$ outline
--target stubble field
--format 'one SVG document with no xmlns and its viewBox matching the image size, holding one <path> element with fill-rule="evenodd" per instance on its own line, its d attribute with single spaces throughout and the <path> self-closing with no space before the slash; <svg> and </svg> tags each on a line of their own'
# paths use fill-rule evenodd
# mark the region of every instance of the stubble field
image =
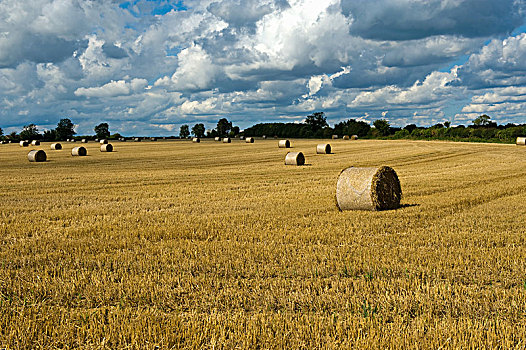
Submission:
<svg viewBox="0 0 526 350">
<path fill-rule="evenodd" d="M 50 151 L 48 142 L 41 145 L 48 155 L 47 163 L 28 163 L 26 149 L 14 144 L 0 146 L 0 348 L 213 348 L 445 348 L 526 348 L 526 148 L 509 145 L 403 141 L 330 141 L 334 155 L 315 155 L 315 145 L 328 140 L 292 140 L 292 151 L 304 151 L 307 167 L 284 166 L 285 149 L 277 149 L 277 140 L 258 140 L 252 145 L 234 139 L 232 145 L 207 141 L 197 144 L 185 141 L 114 143 L 116 153 L 101 153 L 97 143 L 87 143 L 88 157 L 70 157 L 71 144 L 63 143 L 64 151 Z M 348 166 L 390 165 L 397 171 L 403 190 L 402 209 L 379 212 L 339 212 L 335 204 L 336 179 L 342 169 Z"/>
</svg>

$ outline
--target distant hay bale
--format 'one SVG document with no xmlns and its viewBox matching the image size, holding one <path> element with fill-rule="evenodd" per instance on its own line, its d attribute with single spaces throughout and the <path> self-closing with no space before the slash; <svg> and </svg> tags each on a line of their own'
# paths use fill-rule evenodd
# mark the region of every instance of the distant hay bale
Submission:
<svg viewBox="0 0 526 350">
<path fill-rule="evenodd" d="M 252 137 L 247 137 L 245 141 L 247 143 L 254 143 L 255 141 L 256 140 Z"/>
<path fill-rule="evenodd" d="M 338 139 L 338 135 L 332 135 L 332 139 Z"/>
<path fill-rule="evenodd" d="M 337 207 L 341 210 L 378 210 L 395 209 L 399 207 L 402 194 L 400 183 L 396 173 L 392 168 L 385 166 L 380 167 L 350 167 L 343 170 L 340 174 L 337 181 L 336 196 Z"/>
<path fill-rule="evenodd" d="M 278 139 L 278 136 L 276 135 L 275 134 L 274 139 Z"/>
<path fill-rule="evenodd" d="M 26 141 L 20 141 L 19 143 L 20 147 L 28 147 L 29 145 L 30 144 Z"/>
<path fill-rule="evenodd" d="M 41 150 L 31 150 L 28 154 L 28 160 L 31 162 L 45 162 L 47 158 L 45 151 Z"/>
<path fill-rule="evenodd" d="M 71 152 L 72 156 L 86 156 L 87 154 L 87 149 L 81 146 L 79 147 L 74 147 Z"/>
<path fill-rule="evenodd" d="M 39 146 L 40 145 L 40 141 L 36 140 L 33 140 L 31 143 L 31 145 L 35 146 Z"/>
<path fill-rule="evenodd" d="M 134 142 L 141 142 L 141 138 L 139 137 L 135 137 L 134 140 Z"/>
<path fill-rule="evenodd" d="M 196 137 L 195 136 L 192 140 L 193 143 L 200 143 L 200 138 Z"/>
<path fill-rule="evenodd" d="M 349 140 L 350 139 L 349 135 L 344 135 L 343 138 L 343 140 Z"/>
<path fill-rule="evenodd" d="M 330 154 L 331 152 L 331 145 L 329 144 L 318 144 L 316 149 L 316 153 L 319 154 Z"/>
<path fill-rule="evenodd" d="M 99 139 L 97 138 L 96 137 L 94 141 L 96 142 L 99 142 Z"/>
<path fill-rule="evenodd" d="M 0 143 L 1 144 L 7 144 L 8 142 L 9 141 L 2 140 Z"/>
<path fill-rule="evenodd" d="M 288 152 L 285 158 L 285 165 L 295 165 L 300 166 L 305 164 L 305 158 L 302 152 Z"/>
<path fill-rule="evenodd" d="M 81 143 L 88 143 L 88 140 L 87 139 L 83 139 L 82 138 Z"/>
<path fill-rule="evenodd" d="M 239 136 L 240 140 L 245 140 L 245 136 L 240 136 L 240 138 Z"/>
<path fill-rule="evenodd" d="M 217 141 L 221 141 L 221 139 L 218 135 L 218 137 L 215 137 L 214 140 Z"/>
<path fill-rule="evenodd" d="M 267 137 L 268 136 L 264 135 L 263 134 L 262 139 L 267 139 Z"/>
<path fill-rule="evenodd" d="M 157 138 L 156 137 L 152 137 L 151 136 L 150 141 L 157 141 Z"/>
<path fill-rule="evenodd" d="M 60 150 L 62 149 L 62 145 L 59 143 L 55 143 L 51 144 L 50 148 L 53 150 Z"/>
<path fill-rule="evenodd" d="M 526 137 L 517 137 L 516 141 L 516 145 L 526 145 Z"/>
<path fill-rule="evenodd" d="M 70 142 L 76 142 L 76 139 L 71 139 Z"/>
<path fill-rule="evenodd" d="M 221 142 L 226 143 L 231 143 L 231 138 L 227 137 L 222 139 L 224 140 Z"/>
<path fill-rule="evenodd" d="M 102 139 L 98 142 L 101 144 L 108 144 L 108 140 L 106 139 Z"/>
<path fill-rule="evenodd" d="M 351 140 L 358 140 L 358 135 L 352 135 L 351 138 Z"/>
<path fill-rule="evenodd" d="M 100 151 L 103 152 L 111 152 L 113 151 L 113 147 L 111 143 L 110 145 L 109 143 L 107 144 L 101 144 Z"/>
<path fill-rule="evenodd" d="M 291 145 L 289 140 L 280 140 L 278 144 L 278 148 L 290 148 Z"/>
<path fill-rule="evenodd" d="M 126 138 L 123 137 L 119 139 L 121 142 L 126 142 Z"/>
</svg>

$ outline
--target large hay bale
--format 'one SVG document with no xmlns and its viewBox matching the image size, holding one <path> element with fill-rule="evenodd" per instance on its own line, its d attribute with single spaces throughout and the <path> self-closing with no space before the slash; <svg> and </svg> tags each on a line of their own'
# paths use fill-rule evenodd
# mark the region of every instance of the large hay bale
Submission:
<svg viewBox="0 0 526 350">
<path fill-rule="evenodd" d="M 29 145 L 30 144 L 26 141 L 20 141 L 19 143 L 20 147 L 28 147 Z"/>
<path fill-rule="evenodd" d="M 526 145 L 526 137 L 517 137 L 516 141 L 516 145 Z"/>
<path fill-rule="evenodd" d="M 228 137 L 225 138 L 224 137 L 222 142 L 225 143 L 231 143 L 231 139 Z"/>
<path fill-rule="evenodd" d="M 101 144 L 108 144 L 108 140 L 106 139 L 102 139 L 98 142 Z"/>
<path fill-rule="evenodd" d="M 81 143 L 88 143 L 88 140 L 87 139 L 83 139 L 82 138 Z"/>
<path fill-rule="evenodd" d="M 349 140 L 350 139 L 349 135 L 344 135 L 343 138 L 343 140 Z"/>
<path fill-rule="evenodd" d="M 216 141 L 221 141 L 221 137 L 218 136 L 213 139 Z"/>
<path fill-rule="evenodd" d="M 280 140 L 278 144 L 278 147 L 281 148 L 290 148 L 291 146 L 290 141 L 288 140 Z"/>
<path fill-rule="evenodd" d="M 332 139 L 338 139 L 338 135 L 332 135 Z"/>
<path fill-rule="evenodd" d="M 87 154 L 87 149 L 81 146 L 79 147 L 74 147 L 71 152 L 72 156 L 86 156 Z"/>
<path fill-rule="evenodd" d="M 45 162 L 47 158 L 45 151 L 41 150 L 31 150 L 28 154 L 28 160 L 31 162 Z"/>
<path fill-rule="evenodd" d="M 193 143 L 200 143 L 200 138 L 196 137 L 195 136 L 192 140 Z"/>
<path fill-rule="evenodd" d="M 316 149 L 316 153 L 319 154 L 330 154 L 331 152 L 331 145 L 329 144 L 318 144 Z"/>
<path fill-rule="evenodd" d="M 288 152 L 285 158 L 285 165 L 295 165 L 300 166 L 305 164 L 305 158 L 302 152 Z"/>
<path fill-rule="evenodd" d="M 101 144 L 100 151 L 103 152 L 111 152 L 113 151 L 113 147 L 111 143 L 110 145 L 109 143 L 107 144 Z"/>
<path fill-rule="evenodd" d="M 246 143 L 254 143 L 255 141 L 256 140 L 252 137 L 247 137 L 245 140 Z"/>
<path fill-rule="evenodd" d="M 55 143 L 51 144 L 50 148 L 53 150 L 60 150 L 62 149 L 62 145 L 59 143 Z"/>
<path fill-rule="evenodd" d="M 337 181 L 336 196 L 337 207 L 341 210 L 379 210 L 394 209 L 399 207 L 402 194 L 400 183 L 396 173 L 392 168 L 385 166 L 380 167 L 350 167 L 343 170 L 340 174 Z"/>
<path fill-rule="evenodd" d="M 351 138 L 351 140 L 358 140 L 358 135 L 352 135 Z"/>
<path fill-rule="evenodd" d="M 40 145 L 40 141 L 38 140 L 33 140 L 31 143 L 31 145 L 35 146 L 39 146 Z"/>
</svg>

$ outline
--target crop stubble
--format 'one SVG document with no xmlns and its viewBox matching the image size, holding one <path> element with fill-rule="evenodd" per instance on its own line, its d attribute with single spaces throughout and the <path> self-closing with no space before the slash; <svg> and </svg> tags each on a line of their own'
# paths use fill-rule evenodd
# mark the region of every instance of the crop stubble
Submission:
<svg viewBox="0 0 526 350">
<path fill-rule="evenodd" d="M 252 146 L 236 139 L 229 145 L 206 140 L 197 145 L 190 142 L 120 143 L 116 153 L 101 155 L 96 144 L 87 144 L 88 157 L 71 157 L 69 147 L 49 155 L 49 161 L 43 164 L 27 163 L 26 150 L 15 144 L 0 146 L 0 347 L 69 347 L 102 348 L 143 347 L 214 348 L 253 347 L 326 348 L 353 347 L 430 348 L 487 347 L 524 348 L 526 335 L 526 249 L 523 204 L 526 199 L 525 150 L 511 145 L 397 141 L 333 141 L 333 155 L 315 155 L 317 140 L 294 140 L 294 151 L 303 151 L 309 166 L 288 168 L 282 161 L 288 150 L 276 148 L 276 140 L 259 140 Z M 380 212 L 338 212 L 334 200 L 336 179 L 342 169 L 348 166 L 389 165 L 395 169 L 402 183 L 402 209 Z"/>
</svg>

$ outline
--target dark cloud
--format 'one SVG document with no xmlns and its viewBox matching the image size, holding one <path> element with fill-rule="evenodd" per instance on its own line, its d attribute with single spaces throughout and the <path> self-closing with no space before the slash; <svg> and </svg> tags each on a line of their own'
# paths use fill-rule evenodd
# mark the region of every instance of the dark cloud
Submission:
<svg viewBox="0 0 526 350">
<path fill-rule="evenodd" d="M 121 59 L 127 57 L 128 57 L 128 55 L 125 50 L 112 44 L 111 44 L 106 43 L 102 45 L 102 49 L 105 54 L 108 58 Z"/>
<path fill-rule="evenodd" d="M 418 39 L 436 35 L 455 35 L 467 37 L 483 37 L 510 33 L 517 27 L 524 23 L 524 0 L 474 0 L 452 1 L 440 0 L 418 1 L 392 0 L 381 0 L 372 2 L 368 0 L 343 0 L 341 5 L 344 13 L 352 17 L 354 21 L 351 27 L 351 33 L 366 38 L 378 40 L 407 40 Z"/>
</svg>

